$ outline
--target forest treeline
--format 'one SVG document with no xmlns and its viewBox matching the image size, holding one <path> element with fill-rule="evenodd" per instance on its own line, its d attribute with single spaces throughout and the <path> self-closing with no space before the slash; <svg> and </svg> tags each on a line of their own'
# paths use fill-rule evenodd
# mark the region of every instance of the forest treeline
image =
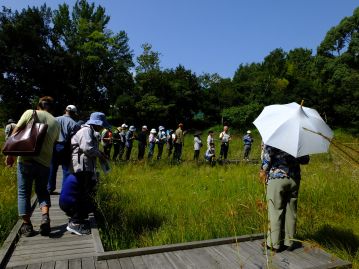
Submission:
<svg viewBox="0 0 359 269">
<path fill-rule="evenodd" d="M 4 124 L 8 118 L 18 118 L 25 108 L 31 108 L 39 96 L 51 95 L 58 101 L 57 114 L 61 114 L 66 105 L 75 104 L 84 115 L 95 110 L 103 111 L 110 117 L 110 121 L 115 125 L 125 121 L 130 124 L 146 124 L 152 126 L 164 125 L 172 127 L 181 121 L 186 123 L 186 127 L 208 127 L 225 121 L 234 127 L 241 128 L 250 127 L 252 122 L 265 105 L 277 103 L 299 102 L 304 98 L 306 106 L 316 108 L 332 127 L 343 127 L 359 133 L 359 8 L 354 9 L 352 16 L 343 18 L 338 25 L 331 28 L 315 52 L 305 48 L 294 48 L 288 52 L 280 48 L 276 48 L 259 63 L 239 64 L 232 78 L 224 78 L 216 74 L 196 74 L 182 65 L 168 69 L 162 69 L 160 61 L 161 53 L 154 50 L 150 44 L 142 44 L 143 53 L 135 58 L 125 31 L 114 33 L 108 27 L 109 17 L 103 7 L 83 0 L 78 0 L 73 7 L 63 4 L 53 11 L 45 5 L 38 7 L 29 7 L 15 12 L 3 6 L 0 16 L 0 119 Z"/>
</svg>

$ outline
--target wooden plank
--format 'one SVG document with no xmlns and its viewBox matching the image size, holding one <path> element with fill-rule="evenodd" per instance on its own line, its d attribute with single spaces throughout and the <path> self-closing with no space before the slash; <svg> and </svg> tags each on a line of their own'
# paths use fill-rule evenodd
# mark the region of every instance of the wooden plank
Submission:
<svg viewBox="0 0 359 269">
<path fill-rule="evenodd" d="M 98 269 L 109 269 L 107 262 L 108 261 L 98 261 L 96 258 L 95 260 L 95 268 Z"/>
<path fill-rule="evenodd" d="M 70 259 L 69 261 L 69 265 L 68 269 L 80 269 L 81 267 L 81 259 Z"/>
<path fill-rule="evenodd" d="M 255 234 L 253 235 L 249 235 L 237 237 L 224 238 L 208 240 L 198 241 L 183 243 L 150 247 L 131 249 L 127 250 L 113 251 L 106 252 L 98 255 L 98 259 L 101 260 L 112 259 L 116 258 L 129 257 L 141 255 L 160 253 L 164 252 L 181 250 L 218 245 L 232 243 L 237 241 L 240 242 L 260 238 L 264 236 L 261 234 Z"/>
<path fill-rule="evenodd" d="M 41 268 L 42 269 L 55 269 L 55 263 L 57 262 L 53 261 L 52 262 L 48 262 L 42 263 Z"/>
<path fill-rule="evenodd" d="M 69 267 L 69 260 L 59 260 L 55 262 L 55 269 L 68 269 Z"/>
<path fill-rule="evenodd" d="M 217 260 L 204 249 L 206 248 L 197 248 L 199 249 L 186 250 L 182 252 L 192 261 L 192 263 L 201 268 L 209 268 L 207 269 L 214 268 L 225 268 L 232 269 L 229 267 L 222 267 L 219 262 L 218 260 Z M 226 266 L 230 265 L 227 262 Z"/>
<path fill-rule="evenodd" d="M 217 246 L 215 248 L 218 252 L 225 256 L 233 262 L 238 263 L 240 264 L 240 268 L 245 268 L 254 269 L 256 268 L 251 261 L 251 255 L 247 252 L 245 250 L 241 245 L 241 243 L 238 245 L 232 244 L 223 245 Z"/>
<path fill-rule="evenodd" d="M 164 253 L 159 253 L 155 254 L 143 255 L 142 258 L 145 264 L 148 268 L 159 269 L 168 269 L 173 268 L 166 258 L 163 254 Z M 121 258 L 120 261 L 122 260 Z"/>
<path fill-rule="evenodd" d="M 29 255 L 33 253 L 35 254 L 38 253 L 51 253 L 51 252 L 74 249 L 79 249 L 93 247 L 93 241 L 91 240 L 83 240 L 79 241 L 57 242 L 52 242 L 47 244 L 35 245 L 31 248 L 22 246 L 18 248 L 14 251 L 13 256 L 25 255 Z"/>
<path fill-rule="evenodd" d="M 119 259 L 120 264 L 122 268 L 130 269 L 134 269 L 135 268 L 132 262 L 130 257 L 127 257 Z"/>
<path fill-rule="evenodd" d="M 27 269 L 41 269 L 41 263 L 36 263 L 38 264 L 31 264 L 27 266 Z"/>
<path fill-rule="evenodd" d="M 87 269 L 95 269 L 94 258 L 92 257 L 88 257 L 86 258 L 82 258 L 82 268 Z"/>
<path fill-rule="evenodd" d="M 59 238 L 51 238 L 39 237 L 33 240 L 30 240 L 26 238 L 25 237 L 21 239 L 17 245 L 17 248 L 21 247 L 25 247 L 37 245 L 56 244 L 68 242 L 70 242 L 79 241 L 77 242 L 83 241 L 92 240 L 92 236 L 91 235 L 87 235 L 81 236 L 70 234 L 65 235 Z"/>
<path fill-rule="evenodd" d="M 107 260 L 108 268 L 111 269 L 120 269 L 122 268 L 120 263 L 118 259 L 109 259 L 111 260 Z"/>
<path fill-rule="evenodd" d="M 102 243 L 97 226 L 97 224 L 93 215 L 90 215 L 89 219 L 91 227 L 91 232 L 93 239 L 95 250 L 98 253 L 104 253 L 104 248 L 102 244 Z"/>
<path fill-rule="evenodd" d="M 5 268 L 9 269 L 26 269 L 27 267 L 27 265 L 18 265 L 20 266 L 8 267 Z"/>
<path fill-rule="evenodd" d="M 184 268 L 180 266 L 184 265 L 186 269 L 187 268 L 195 268 L 195 264 L 186 256 L 184 251 L 180 250 L 180 251 L 168 252 L 164 253 L 164 254 L 167 258 L 174 268 Z"/>
<path fill-rule="evenodd" d="M 14 257 L 16 258 L 10 260 L 9 265 L 13 266 L 18 265 L 30 264 L 35 263 L 41 262 L 56 261 L 61 260 L 72 259 L 95 256 L 95 254 L 92 250 L 92 252 L 84 250 L 82 251 L 77 251 L 77 253 L 73 253 L 73 251 L 70 251 L 70 253 L 62 252 L 61 255 L 57 255 L 55 256 L 51 255 L 47 256 L 42 256 L 32 257 L 22 256 Z"/>
<path fill-rule="evenodd" d="M 227 257 L 227 256 L 222 253 L 218 251 L 217 251 L 215 246 L 211 247 L 207 247 L 206 250 L 213 258 L 219 262 L 221 268 L 240 268 L 240 263 L 235 262 Z"/>
<path fill-rule="evenodd" d="M 130 258 L 133 264 L 136 269 L 146 269 L 148 268 L 144 262 L 142 258 L 142 256 L 135 256 Z"/>
</svg>

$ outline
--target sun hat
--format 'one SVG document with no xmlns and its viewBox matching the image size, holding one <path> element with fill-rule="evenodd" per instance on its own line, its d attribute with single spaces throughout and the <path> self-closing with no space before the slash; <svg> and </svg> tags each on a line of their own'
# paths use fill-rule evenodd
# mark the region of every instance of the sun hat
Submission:
<svg viewBox="0 0 359 269">
<path fill-rule="evenodd" d="M 17 123 L 12 119 L 10 118 L 7 122 L 8 124 L 15 123 Z"/>
<path fill-rule="evenodd" d="M 151 129 L 150 133 L 155 134 L 157 133 L 156 129 L 152 128 L 154 129 Z"/>
<path fill-rule="evenodd" d="M 250 134 L 252 132 L 249 130 L 248 129 L 247 134 Z"/>
<path fill-rule="evenodd" d="M 143 129 L 147 130 L 148 129 L 146 125 L 143 125 L 142 128 Z"/>
<path fill-rule="evenodd" d="M 123 128 L 127 128 L 128 126 L 124 123 L 120 126 Z"/>
<path fill-rule="evenodd" d="M 159 126 L 158 130 L 159 128 L 159 131 L 165 130 L 166 129 L 162 126 Z"/>
<path fill-rule="evenodd" d="M 109 123 L 107 122 L 105 114 L 101 112 L 94 112 L 90 115 L 90 119 L 85 123 L 88 124 L 89 124 L 101 126 L 105 128 L 109 128 L 111 127 Z"/>
<path fill-rule="evenodd" d="M 76 114 L 77 114 L 77 110 L 76 106 L 72 105 L 68 105 L 66 108 L 66 111 L 75 113 Z"/>
<path fill-rule="evenodd" d="M 136 128 L 134 126 L 130 126 L 129 129 L 129 131 L 133 131 L 132 132 L 136 131 Z"/>
</svg>

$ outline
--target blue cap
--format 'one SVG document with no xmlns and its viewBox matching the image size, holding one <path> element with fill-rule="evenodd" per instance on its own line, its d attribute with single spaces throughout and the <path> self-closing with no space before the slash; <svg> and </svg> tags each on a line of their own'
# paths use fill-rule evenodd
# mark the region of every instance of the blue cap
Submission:
<svg viewBox="0 0 359 269">
<path fill-rule="evenodd" d="M 90 115 L 90 119 L 85 123 L 88 124 L 89 124 L 101 126 L 105 128 L 109 128 L 111 127 L 109 123 L 107 122 L 105 114 L 101 112 L 94 112 Z"/>
</svg>

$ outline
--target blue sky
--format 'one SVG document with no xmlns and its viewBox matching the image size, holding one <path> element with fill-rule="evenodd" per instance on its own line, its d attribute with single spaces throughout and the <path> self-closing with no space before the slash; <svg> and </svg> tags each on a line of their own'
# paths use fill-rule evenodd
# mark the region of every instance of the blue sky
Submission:
<svg viewBox="0 0 359 269">
<path fill-rule="evenodd" d="M 144 0 L 96 0 L 96 4 L 105 7 L 107 14 L 111 17 L 109 28 L 115 32 L 122 30 L 126 31 L 130 40 L 130 46 L 136 56 L 142 53 L 141 44 L 146 43 L 152 44 L 154 50 L 161 53 L 161 68 L 174 68 L 180 64 L 199 75 L 203 73 L 217 73 L 223 77 L 233 77 L 234 73 L 240 64 L 260 62 L 274 49 L 281 48 L 287 51 L 300 47 L 311 49 L 316 53 L 316 49 L 330 28 L 337 25 L 344 16 L 351 16 L 354 10 L 359 4 L 358 0 L 246 0 Z M 28 6 L 38 6 L 45 3 L 52 8 L 57 8 L 58 4 L 65 2 L 72 6 L 75 1 L 53 0 L 44 1 L 38 0 L 0 0 L 0 5 L 14 9 L 21 9 Z"/>
</svg>

